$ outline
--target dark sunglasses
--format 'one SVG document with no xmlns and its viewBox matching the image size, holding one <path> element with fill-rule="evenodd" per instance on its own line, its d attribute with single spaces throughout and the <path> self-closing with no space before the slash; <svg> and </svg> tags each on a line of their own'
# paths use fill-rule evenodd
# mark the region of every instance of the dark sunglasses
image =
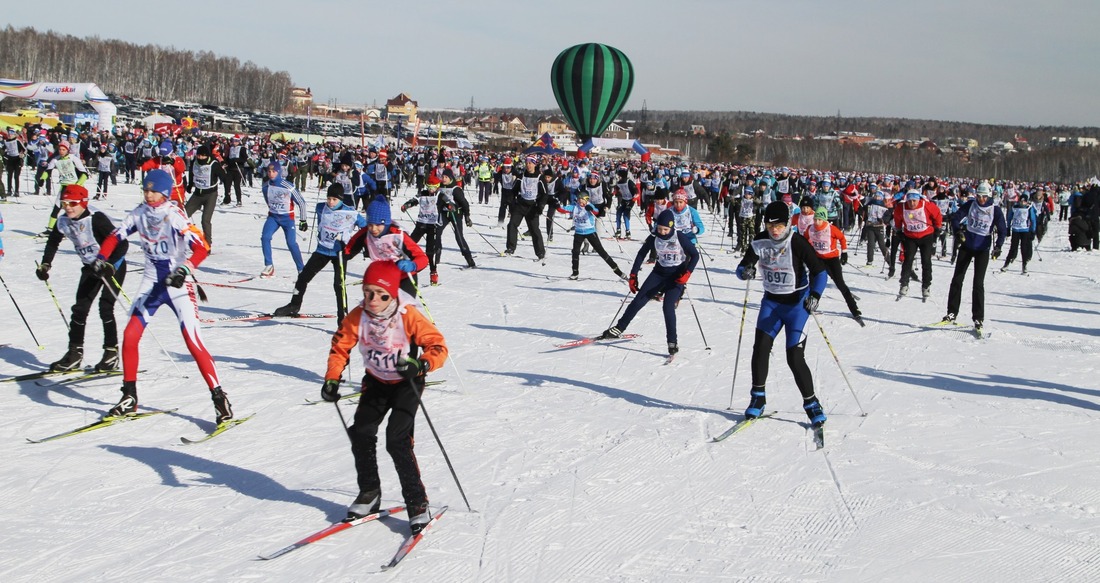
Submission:
<svg viewBox="0 0 1100 583">
<path fill-rule="evenodd" d="M 383 292 L 375 292 L 371 290 L 365 290 L 364 294 L 367 301 L 372 301 L 375 299 L 376 295 L 380 301 L 387 302 L 393 297 Z"/>
</svg>

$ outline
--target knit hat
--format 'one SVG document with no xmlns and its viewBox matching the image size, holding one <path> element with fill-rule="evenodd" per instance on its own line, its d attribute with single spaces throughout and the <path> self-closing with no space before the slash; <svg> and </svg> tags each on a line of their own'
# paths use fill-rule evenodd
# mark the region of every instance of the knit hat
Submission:
<svg viewBox="0 0 1100 583">
<path fill-rule="evenodd" d="M 784 202 L 774 201 L 765 208 L 764 217 L 764 223 L 774 223 L 778 222 L 785 223 L 789 223 L 790 219 L 790 212 L 789 207 Z"/>
<path fill-rule="evenodd" d="M 62 189 L 61 196 L 61 201 L 66 202 L 74 202 L 83 207 L 87 208 L 89 195 L 86 188 L 77 184 L 69 184 Z"/>
<path fill-rule="evenodd" d="M 173 145 L 170 141 L 164 140 L 159 143 L 158 148 L 158 154 L 163 157 L 168 156 L 174 151 Z"/>
<path fill-rule="evenodd" d="M 427 177 L 425 184 L 425 187 L 429 189 L 434 188 L 438 188 L 441 184 L 441 180 L 434 172 Z M 453 173 L 451 177 L 453 180 Z M 450 171 L 446 170 L 445 173 Z"/>
<path fill-rule="evenodd" d="M 277 172 L 277 177 L 282 177 L 283 173 L 282 172 L 282 168 L 281 164 L 277 161 L 271 161 L 265 170 L 269 171 L 273 169 Z"/>
<path fill-rule="evenodd" d="M 673 198 L 674 201 L 683 201 L 687 202 L 689 199 L 687 194 L 685 190 L 681 188 L 677 190 Z"/>
<path fill-rule="evenodd" d="M 809 197 L 803 197 L 799 203 L 800 208 L 806 208 L 808 207 L 812 209 L 816 206 L 815 205 L 813 198 Z"/>
<path fill-rule="evenodd" d="M 389 204 L 383 195 L 378 195 L 369 205 L 367 211 L 367 224 L 379 224 L 384 225 L 388 230 L 391 220 L 391 216 Z"/>
<path fill-rule="evenodd" d="M 922 196 L 919 190 L 911 189 L 906 194 L 906 200 L 921 200 Z"/>
<path fill-rule="evenodd" d="M 174 179 L 166 171 L 159 169 L 155 169 L 148 172 L 143 183 L 143 190 L 159 192 L 166 197 L 169 197 L 174 184 Z"/>
<path fill-rule="evenodd" d="M 396 297 L 398 293 L 402 273 L 393 261 L 373 261 L 367 268 L 363 277 L 363 285 L 374 285 L 383 288 L 392 297 Z"/>
<path fill-rule="evenodd" d="M 671 209 L 666 209 L 659 214 L 657 219 L 654 224 L 655 228 L 659 226 L 663 226 L 671 229 L 670 233 L 661 238 L 670 238 L 675 231 L 675 215 Z"/>
<path fill-rule="evenodd" d="M 977 187 L 976 196 L 988 196 L 992 193 L 989 185 L 986 181 L 981 181 Z"/>
<path fill-rule="evenodd" d="M 815 210 L 815 220 L 828 220 L 827 210 L 822 206 L 818 206 Z"/>
<path fill-rule="evenodd" d="M 331 183 L 327 190 L 326 197 L 329 198 L 343 198 L 344 194 L 343 186 L 339 183 Z"/>
</svg>

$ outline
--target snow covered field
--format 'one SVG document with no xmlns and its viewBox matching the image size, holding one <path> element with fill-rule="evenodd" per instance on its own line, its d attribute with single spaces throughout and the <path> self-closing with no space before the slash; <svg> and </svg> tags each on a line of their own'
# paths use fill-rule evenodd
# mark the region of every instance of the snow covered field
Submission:
<svg viewBox="0 0 1100 583">
<path fill-rule="evenodd" d="M 560 350 L 554 345 L 604 330 L 627 290 L 595 255 L 581 258 L 582 281 L 568 281 L 570 237 L 558 230 L 545 266 L 520 258 L 499 258 L 475 232 L 466 231 L 480 268 L 468 271 L 447 232 L 440 286 L 422 290 L 451 350 L 453 364 L 432 375 L 425 403 L 474 511 L 469 511 L 421 414 L 417 452 L 432 504 L 451 508 L 397 571 L 379 573 L 408 531 L 404 514 L 358 527 L 272 561 L 255 560 L 341 518 L 357 490 L 350 449 L 332 405 L 306 405 L 318 396 L 334 319 L 310 319 L 210 324 L 202 330 L 238 416 L 255 413 L 253 420 L 204 444 L 185 446 L 178 440 L 213 428 L 213 406 L 169 313 L 158 314 L 143 341 L 139 393 L 142 407 L 179 411 L 41 445 L 26 442 L 93 421 L 118 399 L 119 378 L 60 384 L 0 383 L 0 581 L 407 581 L 427 575 L 436 581 L 1100 581 L 1100 468 L 1096 438 L 1100 408 L 1100 254 L 1068 253 L 1064 223 L 1053 223 L 1027 278 L 1014 271 L 987 276 L 987 340 L 976 340 L 968 329 L 928 329 L 944 314 L 951 266 L 936 260 L 932 299 L 922 304 L 916 283 L 910 296 L 896 303 L 897 280 L 885 281 L 877 267 L 862 271 L 864 252 L 854 253 L 845 273 L 869 325 L 860 329 L 831 285 L 821 303 L 820 320 L 858 397 L 858 404 L 812 320 L 806 354 L 829 419 L 824 450 L 815 452 L 799 396 L 780 349 L 772 354 L 768 405 L 779 413 L 720 443 L 707 442 L 738 419 L 748 399 L 750 352 L 761 287 L 752 285 L 732 411 L 730 394 L 745 285 L 734 277 L 735 258 L 719 250 L 721 227 L 701 237 L 716 302 L 700 268 L 688 288 L 711 350 L 706 350 L 688 300 L 678 308 L 681 355 L 667 367 L 660 308 L 647 305 L 628 331 L 644 335 L 633 341 Z M 0 299 L 0 376 L 39 371 L 65 351 L 66 330 L 44 285 L 32 275 L 44 243 L 32 238 L 47 222 L 48 198 L 25 196 L 0 208 L 6 222 L 3 276 L 45 349 L 37 350 L 8 297 Z M 242 208 L 219 209 L 214 218 L 216 250 L 197 272 L 201 282 L 223 283 L 260 272 L 263 206 L 256 188 Z M 276 278 L 242 283 L 253 290 L 206 286 L 205 319 L 271 311 L 288 300 L 294 266 L 276 235 Z M 49 279 L 68 314 L 79 261 L 65 241 Z M 311 284 L 302 313 L 336 311 L 327 269 Z M 494 207 L 474 205 L 474 225 L 498 249 L 505 247 Z M 101 209 L 118 218 L 139 202 L 137 186 L 117 186 Z M 396 477 L 386 453 L 380 452 L 384 503 L 400 503 Z M 98 361 L 102 330 L 94 310 L 89 320 L 85 365 Z M 640 243 L 604 241 L 625 270 Z M 959 321 L 970 322 L 969 277 Z M 177 362 L 184 378 L 158 347 L 154 335 Z M 124 287 L 132 294 L 141 278 L 133 272 Z M 520 242 L 518 254 L 533 259 L 530 242 Z M 348 273 L 360 274 L 366 263 L 358 257 Z M 141 266 L 140 250 L 133 246 L 130 264 Z"/>
</svg>

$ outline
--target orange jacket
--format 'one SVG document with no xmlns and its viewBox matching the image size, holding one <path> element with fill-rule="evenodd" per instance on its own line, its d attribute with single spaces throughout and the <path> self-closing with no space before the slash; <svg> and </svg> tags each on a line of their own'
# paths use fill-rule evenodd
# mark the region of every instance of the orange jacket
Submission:
<svg viewBox="0 0 1100 583">
<path fill-rule="evenodd" d="M 847 246 L 846 237 L 840 229 L 831 223 L 827 223 L 825 228 L 819 229 L 815 223 L 803 233 L 819 257 L 825 259 L 839 257 L 842 251 L 846 251 Z M 829 233 L 825 233 L 826 229 Z"/>
<path fill-rule="evenodd" d="M 423 349 L 419 357 L 428 363 L 430 372 L 436 370 L 444 364 L 448 356 L 448 350 L 444 338 L 437 328 L 413 305 L 407 304 L 399 308 L 405 310 L 401 315 L 405 331 L 409 338 L 411 346 L 417 346 Z M 363 306 L 359 304 L 348 313 L 332 340 L 325 380 L 339 380 L 349 361 L 350 350 L 358 344 Z M 382 382 L 394 382 L 378 379 Z M 410 357 L 415 353 L 410 350 Z"/>
</svg>

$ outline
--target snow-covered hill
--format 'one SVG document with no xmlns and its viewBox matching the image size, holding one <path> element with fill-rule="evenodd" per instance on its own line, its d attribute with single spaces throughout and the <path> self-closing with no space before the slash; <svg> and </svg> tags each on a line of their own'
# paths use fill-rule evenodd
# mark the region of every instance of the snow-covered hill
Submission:
<svg viewBox="0 0 1100 583">
<path fill-rule="evenodd" d="M 196 436 L 213 426 L 213 407 L 170 314 L 157 314 L 142 344 L 141 406 L 179 411 L 53 442 L 27 442 L 93 421 L 118 399 L 118 378 L 72 383 L 0 383 L 0 524 L 0 581 L 405 581 L 428 575 L 438 581 L 1087 581 L 1100 579 L 1100 470 L 1095 437 L 1100 408 L 1099 254 L 1068 253 L 1063 223 L 1054 223 L 1027 278 L 1014 271 L 987 277 L 987 340 L 976 340 L 968 330 L 930 329 L 944 312 L 951 266 L 936 260 L 932 299 L 895 299 L 898 284 L 872 269 L 845 268 L 868 324 L 860 329 L 831 285 L 818 317 L 855 392 L 851 393 L 828 346 L 811 320 L 807 357 L 828 416 L 825 450 L 815 452 L 800 401 L 781 351 L 772 354 L 768 404 L 779 413 L 720 444 L 707 441 L 737 420 L 747 401 L 752 333 L 761 291 L 752 285 L 740 363 L 734 363 L 745 293 L 717 226 L 701 238 L 710 280 L 698 269 L 678 313 L 681 355 L 664 367 L 664 328 L 657 305 L 646 306 L 629 330 L 643 336 L 633 341 L 560 350 L 554 345 L 604 330 L 627 291 L 595 255 L 581 258 L 582 281 L 568 281 L 571 238 L 558 230 L 545 264 L 497 256 L 481 235 L 467 231 L 480 268 L 466 271 L 448 232 L 440 285 L 422 291 L 454 357 L 425 394 L 425 404 L 472 507 L 469 511 L 422 414 L 418 420 L 418 456 L 433 505 L 450 505 L 449 511 L 397 571 L 379 573 L 408 530 L 403 514 L 359 527 L 269 562 L 255 560 L 341 518 L 357 490 L 349 447 L 333 405 L 306 405 L 318 396 L 334 319 L 209 324 L 202 330 L 237 414 L 255 418 L 205 444 L 181 446 L 179 436 Z M 45 349 L 38 351 L 8 297 L 0 301 L 0 376 L 40 370 L 65 351 L 67 331 L 45 287 L 33 274 L 49 199 L 25 196 L 0 208 L 7 225 L 1 273 Z M 199 281 L 222 283 L 260 272 L 263 205 L 252 188 L 243 208 L 218 209 L 215 252 L 199 269 Z M 207 285 L 204 319 L 270 311 L 288 301 L 294 265 L 276 236 L 276 277 L 226 288 Z M 79 262 L 66 241 L 49 279 L 68 314 Z M 302 312 L 335 312 L 329 271 L 311 284 Z M 474 206 L 475 228 L 498 249 L 504 249 L 495 206 Z M 137 186 L 118 186 L 100 208 L 119 218 L 139 201 Z M 389 458 L 380 453 L 384 502 L 401 502 Z M 86 365 L 98 360 L 101 334 L 94 309 L 88 327 Z M 623 267 L 630 264 L 639 242 L 604 242 Z M 960 321 L 970 323 L 968 277 Z M 519 255 L 534 258 L 529 242 L 520 242 Z M 360 274 L 366 263 L 356 258 L 348 272 Z M 132 294 L 140 278 L 133 273 L 125 287 Z"/>
</svg>

